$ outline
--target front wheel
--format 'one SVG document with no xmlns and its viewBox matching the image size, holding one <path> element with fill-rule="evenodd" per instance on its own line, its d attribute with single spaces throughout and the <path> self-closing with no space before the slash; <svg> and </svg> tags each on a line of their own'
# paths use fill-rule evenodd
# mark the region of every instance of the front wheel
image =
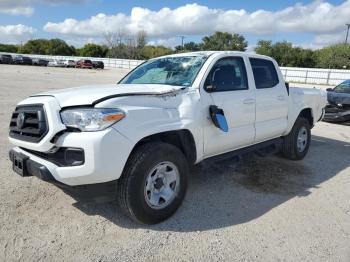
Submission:
<svg viewBox="0 0 350 262">
<path fill-rule="evenodd" d="M 135 221 L 146 224 L 153 224 L 161 222 L 170 217 L 180 206 L 184 198 L 187 187 L 188 165 L 187 161 L 181 150 L 174 146 L 166 143 L 158 142 L 153 142 L 142 145 L 133 152 L 117 185 L 119 203 L 124 212 Z"/>
<path fill-rule="evenodd" d="M 288 135 L 284 137 L 282 148 L 282 152 L 283 156 L 289 159 L 294 160 L 300 160 L 304 158 L 308 151 L 310 145 L 311 137 L 311 129 L 309 121 L 303 117 L 297 119 L 291 131 Z"/>
</svg>

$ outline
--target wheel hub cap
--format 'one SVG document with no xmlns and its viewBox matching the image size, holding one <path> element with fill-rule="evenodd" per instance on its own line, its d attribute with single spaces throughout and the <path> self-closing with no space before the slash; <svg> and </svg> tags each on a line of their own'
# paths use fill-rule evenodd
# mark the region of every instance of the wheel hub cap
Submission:
<svg viewBox="0 0 350 262">
<path fill-rule="evenodd" d="M 153 185 L 154 185 L 155 189 L 159 190 L 160 189 L 164 186 L 165 183 L 164 182 L 162 178 L 157 178 Z"/>
<path fill-rule="evenodd" d="M 151 169 L 145 181 L 144 194 L 146 202 L 151 208 L 156 209 L 160 209 L 164 208 L 170 204 L 175 198 L 179 191 L 180 179 L 179 172 L 177 168 L 173 163 L 169 162 L 161 162 Z"/>
<path fill-rule="evenodd" d="M 298 133 L 297 142 L 297 146 L 298 150 L 300 153 L 304 151 L 307 145 L 308 141 L 308 134 L 307 130 L 304 126 L 302 127 L 301 127 Z"/>
</svg>

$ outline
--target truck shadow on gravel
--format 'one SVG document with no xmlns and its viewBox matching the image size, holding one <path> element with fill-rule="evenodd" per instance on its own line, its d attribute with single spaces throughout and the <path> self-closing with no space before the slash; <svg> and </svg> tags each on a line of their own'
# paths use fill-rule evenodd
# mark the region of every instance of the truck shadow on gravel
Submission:
<svg viewBox="0 0 350 262">
<path fill-rule="evenodd" d="M 122 214 L 115 201 L 111 201 L 107 196 L 101 197 L 99 192 L 109 192 L 113 194 L 115 188 L 113 184 L 109 184 L 106 188 L 94 189 L 87 187 L 72 191 L 63 190 L 69 194 L 77 201 L 74 206 L 88 215 L 98 215 L 104 217 L 119 226 L 129 228 L 147 228 L 151 230 L 185 232 L 202 231 L 231 226 L 248 222 L 261 216 L 289 200 L 296 197 L 301 198 L 310 194 L 323 183 L 339 173 L 350 165 L 350 143 L 330 139 L 314 136 L 308 156 L 302 161 L 291 161 L 275 156 L 262 158 L 247 154 L 239 163 L 229 160 L 222 161 L 214 164 L 203 163 L 195 167 L 190 177 L 188 190 L 184 203 L 174 215 L 166 221 L 157 225 L 149 226 L 136 224 Z"/>
</svg>

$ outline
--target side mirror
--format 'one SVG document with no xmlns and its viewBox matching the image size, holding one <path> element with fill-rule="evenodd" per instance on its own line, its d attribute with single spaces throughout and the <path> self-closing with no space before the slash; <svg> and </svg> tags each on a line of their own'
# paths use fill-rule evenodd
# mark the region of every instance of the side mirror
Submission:
<svg viewBox="0 0 350 262">
<path fill-rule="evenodd" d="M 331 92 L 335 90 L 332 88 L 327 88 L 326 91 L 327 91 Z"/>
<path fill-rule="evenodd" d="M 228 126 L 223 110 L 214 105 L 212 105 L 209 107 L 209 111 L 212 121 L 216 127 L 223 131 L 224 132 L 228 132 Z"/>
</svg>

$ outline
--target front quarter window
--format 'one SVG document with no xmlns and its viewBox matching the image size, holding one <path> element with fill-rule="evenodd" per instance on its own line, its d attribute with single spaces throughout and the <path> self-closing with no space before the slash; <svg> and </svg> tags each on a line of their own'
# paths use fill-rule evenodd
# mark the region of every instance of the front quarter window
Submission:
<svg viewBox="0 0 350 262">
<path fill-rule="evenodd" d="M 196 78 L 197 74 L 208 57 L 204 55 L 197 55 L 195 56 L 183 56 L 165 57 L 151 60 L 144 63 L 128 74 L 125 78 L 120 81 L 120 84 L 162 84 L 167 85 L 186 86 L 190 86 Z"/>
</svg>

